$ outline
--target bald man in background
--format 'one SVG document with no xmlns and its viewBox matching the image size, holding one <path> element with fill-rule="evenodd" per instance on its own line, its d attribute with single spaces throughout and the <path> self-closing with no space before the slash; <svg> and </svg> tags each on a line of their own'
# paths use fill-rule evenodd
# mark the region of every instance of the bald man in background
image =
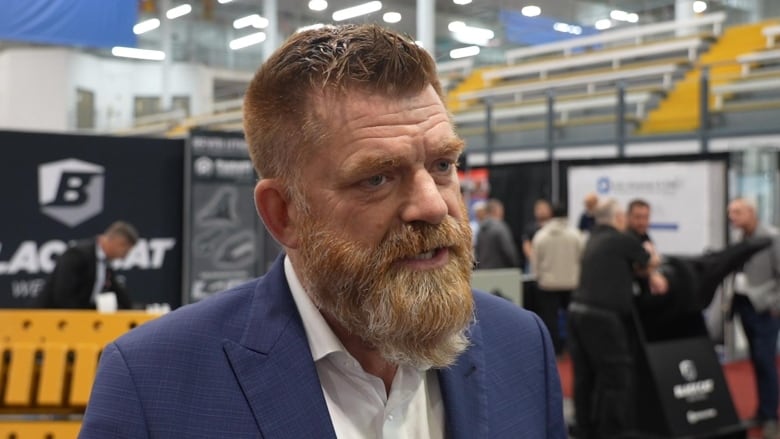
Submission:
<svg viewBox="0 0 780 439">
<path fill-rule="evenodd" d="M 739 316 L 748 341 L 751 361 L 755 372 L 758 398 L 758 408 L 754 418 L 755 422 L 762 427 L 763 439 L 775 439 L 779 437 L 778 430 L 778 378 L 776 364 L 778 333 L 780 326 L 780 246 L 775 228 L 760 223 L 755 202 L 746 198 L 736 198 L 728 205 L 728 217 L 733 227 L 742 233 L 741 239 L 768 237 L 772 239 L 772 245 L 754 255 L 735 276 L 732 311 Z"/>
</svg>

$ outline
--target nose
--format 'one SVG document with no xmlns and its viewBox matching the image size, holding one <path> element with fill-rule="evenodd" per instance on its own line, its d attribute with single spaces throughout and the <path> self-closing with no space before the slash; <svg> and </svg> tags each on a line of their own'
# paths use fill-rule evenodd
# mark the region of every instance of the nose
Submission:
<svg viewBox="0 0 780 439">
<path fill-rule="evenodd" d="M 445 219 L 448 213 L 448 207 L 441 189 L 432 176 L 425 170 L 421 170 L 415 174 L 411 180 L 408 192 L 408 197 L 402 208 L 401 215 L 401 219 L 406 223 L 410 223 L 421 221 L 432 224 L 439 224 Z"/>
</svg>

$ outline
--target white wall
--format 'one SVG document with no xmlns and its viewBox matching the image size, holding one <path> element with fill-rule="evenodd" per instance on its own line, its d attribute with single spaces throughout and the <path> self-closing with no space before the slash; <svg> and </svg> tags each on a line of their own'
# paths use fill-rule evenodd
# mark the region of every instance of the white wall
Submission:
<svg viewBox="0 0 780 439">
<path fill-rule="evenodd" d="M 146 62 L 99 57 L 62 48 L 29 49 L 11 49 L 0 52 L 0 129 L 47 131 L 75 131 L 76 121 L 77 88 L 93 91 L 95 98 L 95 128 L 99 133 L 132 126 L 134 101 L 135 96 L 158 96 L 162 94 L 163 64 L 158 62 Z M 171 96 L 190 96 L 190 114 L 198 114 L 210 111 L 213 97 L 213 75 L 210 69 L 200 66 L 181 64 L 172 64 L 170 72 L 169 88 Z"/>
<path fill-rule="evenodd" d="M 69 64 L 72 58 L 72 53 L 69 49 L 53 48 L 31 50 L 7 50 L 0 53 L 0 129 L 8 129 L 32 131 L 51 131 L 60 132 L 68 130 L 67 111 L 69 103 Z"/>
<path fill-rule="evenodd" d="M 161 96 L 163 84 L 163 64 L 158 62 L 145 62 L 128 60 L 104 59 L 78 53 L 72 72 L 73 81 L 70 92 L 72 101 L 75 102 L 77 87 L 93 91 L 95 95 L 96 126 L 98 130 L 105 131 L 132 126 L 134 100 L 135 96 Z M 209 111 L 213 93 L 213 89 L 208 68 L 183 64 L 171 64 L 169 85 L 171 96 L 190 96 L 190 114 L 198 114 Z M 75 126 L 75 103 L 71 108 L 70 120 L 71 126 Z"/>
</svg>

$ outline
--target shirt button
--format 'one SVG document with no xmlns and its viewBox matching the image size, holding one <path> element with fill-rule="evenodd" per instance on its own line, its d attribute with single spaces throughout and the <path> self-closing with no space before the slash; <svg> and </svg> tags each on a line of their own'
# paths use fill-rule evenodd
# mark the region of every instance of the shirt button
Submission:
<svg viewBox="0 0 780 439">
<path fill-rule="evenodd" d="M 391 422 L 394 420 L 394 416 L 391 414 L 387 416 L 387 420 Z"/>
</svg>

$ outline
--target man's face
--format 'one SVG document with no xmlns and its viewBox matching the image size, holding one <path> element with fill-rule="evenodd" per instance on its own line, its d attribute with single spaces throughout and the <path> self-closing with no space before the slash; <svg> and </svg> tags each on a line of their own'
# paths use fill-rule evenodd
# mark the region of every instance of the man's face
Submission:
<svg viewBox="0 0 780 439">
<path fill-rule="evenodd" d="M 639 234 L 645 234 L 648 232 L 650 219 L 650 211 L 649 207 L 636 205 L 628 212 L 628 228 L 633 231 Z"/>
<path fill-rule="evenodd" d="M 299 245 L 290 255 L 303 283 L 317 305 L 351 334 L 360 336 L 364 342 L 375 348 L 389 361 L 421 367 L 450 365 L 468 343 L 464 332 L 474 317 L 469 275 L 472 267 L 471 234 L 465 206 L 461 197 L 455 164 L 463 146 L 455 134 L 444 107 L 431 86 L 415 97 L 392 99 L 352 92 L 345 101 L 328 107 L 333 115 L 328 122 L 335 131 L 330 144 L 315 151 L 303 170 L 306 209 L 296 208 L 292 218 L 299 226 Z"/>
<path fill-rule="evenodd" d="M 105 245 L 103 246 L 103 250 L 108 260 L 121 259 L 127 255 L 133 246 L 127 239 L 120 235 L 107 235 L 105 241 Z"/>
<path fill-rule="evenodd" d="M 748 229 L 755 221 L 755 213 L 753 209 L 741 200 L 734 200 L 728 207 L 728 217 L 733 227 L 743 230 Z"/>
<path fill-rule="evenodd" d="M 544 202 L 537 202 L 534 206 L 534 215 L 537 222 L 544 222 L 552 218 L 552 208 L 548 203 Z"/>
</svg>

